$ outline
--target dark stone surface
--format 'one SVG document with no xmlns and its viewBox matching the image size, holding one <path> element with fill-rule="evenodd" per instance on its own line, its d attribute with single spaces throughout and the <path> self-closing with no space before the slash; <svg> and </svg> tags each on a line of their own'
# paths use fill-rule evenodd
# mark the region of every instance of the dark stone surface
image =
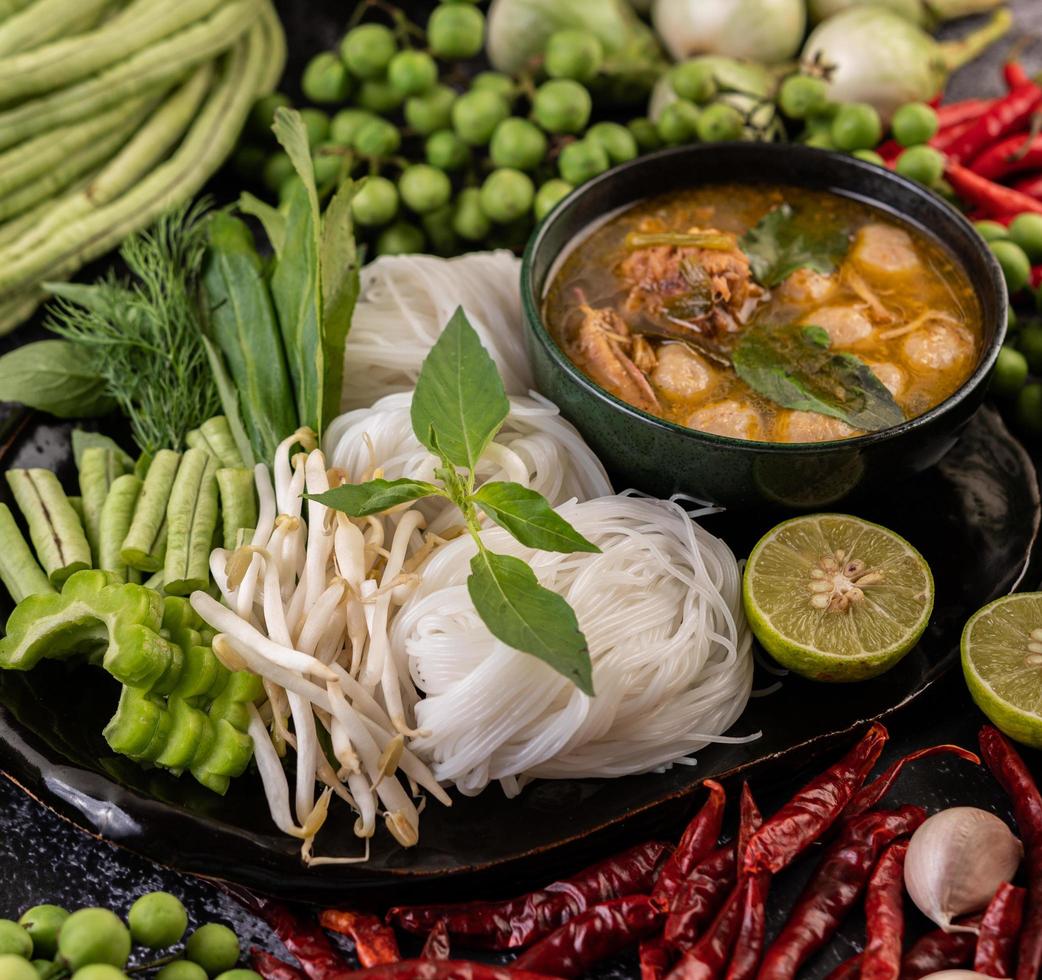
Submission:
<svg viewBox="0 0 1042 980">
<path fill-rule="evenodd" d="M 0 779 L 0 916 L 16 917 L 23 908 L 41 902 L 56 902 L 71 908 L 99 903 L 124 914 L 137 894 L 159 888 L 171 890 L 187 904 L 194 925 L 214 918 L 235 926 L 245 947 L 256 942 L 278 952 L 280 947 L 263 926 L 209 883 L 164 869 L 105 842 L 96 841 L 69 826 L 6 781 Z M 883 762 L 922 745 L 945 740 L 973 747 L 983 718 L 969 700 L 956 671 L 890 725 L 893 737 Z M 894 802 L 915 802 L 934 810 L 957 804 L 979 805 L 1008 817 L 1005 801 L 988 776 L 965 763 L 943 757 L 925 760 L 902 780 L 891 798 Z M 1003 52 L 1001 47 L 957 75 L 949 90 L 952 99 L 1001 91 L 999 68 Z M 829 951 L 812 964 L 806 975 L 820 977 L 854 950 L 862 925 L 852 920 Z M 1020 34 L 1042 35 L 1042 1 L 1014 0 Z M 772 896 L 772 907 L 783 909 L 813 865 L 808 860 L 783 879 Z M 288 19 L 315 38 L 324 34 L 311 20 L 305 0 L 286 1 Z M 628 959 L 607 968 L 602 975 L 631 976 L 636 964 Z M 1042 44 L 1036 44 L 1024 58 L 1034 71 L 1042 70 Z M 784 798 L 784 790 L 760 801 L 768 812 Z M 1029 757 L 1042 779 L 1042 755 L 1030 752 Z M 791 789 L 798 785 L 803 773 L 793 773 Z M 912 920 L 911 928 L 922 928 L 921 920 Z M 1035 447 L 1036 463 L 1042 455 Z"/>
</svg>

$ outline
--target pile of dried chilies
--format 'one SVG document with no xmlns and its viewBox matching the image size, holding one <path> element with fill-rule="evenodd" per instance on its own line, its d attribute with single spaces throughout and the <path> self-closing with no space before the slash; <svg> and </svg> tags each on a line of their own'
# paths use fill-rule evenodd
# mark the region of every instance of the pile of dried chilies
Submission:
<svg viewBox="0 0 1042 980">
<path fill-rule="evenodd" d="M 320 914 L 321 927 L 351 938 L 362 969 L 353 975 L 389 980 L 524 980 L 529 977 L 580 977 L 602 960 L 638 948 L 642 980 L 782 980 L 795 977 L 803 965 L 829 942 L 862 896 L 866 918 L 865 950 L 833 971 L 831 979 L 916 980 L 938 971 L 966 967 L 988 976 L 1035 980 L 1042 970 L 1042 797 L 1016 749 L 991 725 L 979 735 L 983 759 L 1010 799 L 1026 855 L 1026 888 L 1003 883 L 984 912 L 959 920 L 960 932 L 930 932 L 904 948 L 904 861 L 910 835 L 927 819 L 926 809 L 912 805 L 881 809 L 882 801 L 908 762 L 946 752 L 979 765 L 978 756 L 955 745 L 934 745 L 901 758 L 868 782 L 889 734 L 877 723 L 841 760 L 810 781 L 772 817 L 763 818 L 746 784 L 741 793 L 739 830 L 734 840 L 719 844 L 726 799 L 722 785 L 707 779 L 708 798 L 674 848 L 657 840 L 639 845 L 542 889 L 508 900 L 392 908 L 384 920 L 359 912 L 329 909 Z M 265 920 L 299 963 L 299 968 L 255 949 L 253 967 L 267 980 L 327 980 L 350 971 L 322 929 L 298 919 L 283 906 L 236 891 L 236 895 Z M 766 916 L 771 881 L 816 842 L 825 844 L 823 855 L 780 932 L 768 942 Z M 509 966 L 497 966 L 452 958 L 455 948 L 521 952 Z M 395 929 L 426 938 L 419 958 L 401 959 Z"/>
</svg>

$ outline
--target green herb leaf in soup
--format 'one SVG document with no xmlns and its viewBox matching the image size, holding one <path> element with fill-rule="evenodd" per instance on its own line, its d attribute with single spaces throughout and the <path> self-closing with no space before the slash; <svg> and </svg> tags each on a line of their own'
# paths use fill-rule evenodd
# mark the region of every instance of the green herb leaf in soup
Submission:
<svg viewBox="0 0 1042 980">
<path fill-rule="evenodd" d="M 491 519 L 507 530 L 523 545 L 541 550 L 566 553 L 583 552 L 600 552 L 599 548 L 590 542 L 554 511 L 546 499 L 539 493 L 517 483 L 494 481 L 482 485 L 473 496 L 474 501 Z"/>
<path fill-rule="evenodd" d="M 770 211 L 740 239 L 740 247 L 748 257 L 755 280 L 767 288 L 777 286 L 797 269 L 808 268 L 827 275 L 834 271 L 848 250 L 849 240 L 847 233 L 839 229 L 815 226 L 815 216 L 807 211 L 796 212 L 789 204 L 783 203 Z"/>
<path fill-rule="evenodd" d="M 305 494 L 304 496 L 353 517 L 359 518 L 381 513 L 399 505 L 434 495 L 444 496 L 441 488 L 426 482 L 403 478 L 392 481 L 378 479 L 359 484 L 346 484 L 317 495 Z"/>
<path fill-rule="evenodd" d="M 464 312 L 459 307 L 424 361 L 411 404 L 411 417 L 414 433 L 421 443 L 453 465 L 474 469 L 482 453 L 509 413 L 509 403 L 495 363 L 484 348 Z M 436 433 L 437 443 L 431 437 L 432 429 Z"/>
<path fill-rule="evenodd" d="M 526 562 L 513 556 L 496 554 L 482 548 L 471 560 L 471 573 L 467 581 L 468 592 L 477 611 L 494 636 L 510 646 L 539 658 L 576 684 L 587 695 L 593 696 L 592 665 L 586 641 L 571 607 L 563 597 L 539 584 L 534 572 Z"/>
<path fill-rule="evenodd" d="M 790 409 L 815 412 L 836 418 L 857 429 L 873 432 L 899 424 L 905 420 L 905 415 L 889 391 L 866 364 L 853 354 L 833 351 L 829 347 L 827 334 L 819 327 L 788 324 L 783 326 L 760 325 L 744 333 L 733 354 L 733 365 L 738 376 L 752 389 L 779 405 Z"/>
</svg>

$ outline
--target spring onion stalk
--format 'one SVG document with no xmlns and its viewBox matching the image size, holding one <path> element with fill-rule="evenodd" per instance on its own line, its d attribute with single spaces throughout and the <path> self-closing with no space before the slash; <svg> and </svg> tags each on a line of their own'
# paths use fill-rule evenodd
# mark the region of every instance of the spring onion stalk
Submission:
<svg viewBox="0 0 1042 980">
<path fill-rule="evenodd" d="M 79 483 L 81 494 L 84 524 L 93 557 L 97 560 L 100 554 L 100 531 L 102 510 L 113 484 L 124 472 L 123 460 L 116 452 L 99 447 L 92 447 L 84 450 L 79 469 Z M 107 567 L 99 564 L 98 567 Z"/>
<path fill-rule="evenodd" d="M 82 23 L 84 17 L 96 16 L 109 5 L 110 0 L 77 0 L 71 4 L 68 0 L 36 0 L 0 24 L 0 57 L 28 50 L 64 34 L 78 22 Z"/>
<path fill-rule="evenodd" d="M 95 168 L 107 160 L 125 144 L 147 113 L 147 109 L 139 109 L 136 118 L 129 119 L 100 137 L 78 154 L 67 159 L 47 172 L 39 174 L 30 182 L 0 199 L 0 221 L 19 215 L 67 187 L 86 172 Z"/>
<path fill-rule="evenodd" d="M 213 15 L 120 62 L 98 75 L 64 89 L 24 103 L 0 114 L 0 148 L 10 146 L 62 125 L 78 121 L 114 105 L 152 85 L 169 84 L 180 78 L 195 66 L 222 53 L 256 22 L 257 0 L 231 0 Z"/>
<path fill-rule="evenodd" d="M 15 56 L 0 59 L 0 104 L 58 89 L 98 73 L 210 15 L 223 0 L 185 0 L 156 8 L 151 0 L 135 5 L 151 7 L 152 17 L 138 16 L 131 21 L 134 30 L 128 30 L 128 18 L 120 18 L 89 33 L 66 38 Z"/>
<path fill-rule="evenodd" d="M 247 468 L 219 468 L 216 474 L 221 509 L 223 542 L 226 549 L 233 550 L 237 547 L 239 532 L 243 529 L 254 529 L 258 521 L 257 505 L 254 488 L 254 473 Z"/>
<path fill-rule="evenodd" d="M 164 563 L 164 588 L 168 595 L 186 595 L 198 589 L 205 589 L 209 583 L 209 555 L 217 523 L 218 499 L 215 460 L 203 449 L 189 448 L 183 455 L 172 486 L 167 507 L 167 546 Z"/>
<path fill-rule="evenodd" d="M 0 503 L 0 579 L 15 602 L 20 602 L 29 595 L 56 592 L 48 577 L 41 568 L 20 531 L 10 510 L 5 504 Z"/>
<path fill-rule="evenodd" d="M 84 121 L 43 135 L 0 154 L 0 198 L 42 175 L 91 146 L 100 138 L 114 131 L 126 128 L 127 124 L 136 126 L 148 111 L 153 108 L 157 100 L 156 95 L 146 94 L 127 101 L 123 104 Z"/>
<path fill-rule="evenodd" d="M 124 581 L 128 581 L 130 570 L 121 555 L 123 543 L 129 532 L 142 486 L 142 481 L 132 474 L 122 474 L 113 481 L 106 496 L 100 513 L 99 530 L 99 542 L 96 563 L 100 569 L 114 573 Z"/>
<path fill-rule="evenodd" d="M 166 157 L 172 147 L 181 139 L 206 95 L 214 76 L 213 63 L 200 65 L 184 84 L 174 91 L 125 144 L 102 168 L 71 189 L 63 199 L 38 206 L 41 213 L 32 221 L 26 214 L 0 228 L 0 253 L 10 245 L 10 251 L 23 252 L 43 241 L 69 223 L 116 199 Z"/>
<path fill-rule="evenodd" d="M 180 454 L 169 450 L 159 450 L 153 459 L 144 480 L 135 508 L 129 531 L 121 547 L 121 558 L 129 567 L 148 572 L 158 571 L 164 564 L 167 530 L 166 517 L 167 507 L 181 459 Z"/>
<path fill-rule="evenodd" d="M 26 253 L 16 253 L 9 261 L 6 252 L 0 263 L 0 303 L 12 300 L 20 292 L 30 292 L 41 279 L 63 279 L 74 273 L 82 264 L 101 255 L 138 228 L 145 227 L 172 205 L 195 194 L 230 152 L 256 98 L 268 91 L 284 65 L 285 43 L 278 20 L 268 2 L 262 5 L 263 18 L 226 57 L 219 79 L 182 143 L 169 159 L 117 200 L 66 226 L 52 238 Z M 21 321 L 0 313 L 0 334 L 14 328 Z"/>
<path fill-rule="evenodd" d="M 32 543 L 40 562 L 53 585 L 59 586 L 74 572 L 92 567 L 90 547 L 81 522 L 52 470 L 38 469 L 8 469 L 6 477 L 15 500 L 28 526 Z"/>
</svg>

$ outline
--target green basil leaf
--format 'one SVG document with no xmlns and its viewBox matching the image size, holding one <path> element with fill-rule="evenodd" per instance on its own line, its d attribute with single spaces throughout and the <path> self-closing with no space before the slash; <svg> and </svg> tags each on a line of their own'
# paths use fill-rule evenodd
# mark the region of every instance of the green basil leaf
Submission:
<svg viewBox="0 0 1042 980">
<path fill-rule="evenodd" d="M 571 607 L 563 597 L 541 586 L 527 563 L 517 558 L 481 550 L 471 559 L 471 573 L 467 581 L 468 592 L 479 615 L 493 635 L 510 646 L 539 658 L 570 680 L 586 694 L 593 696 L 592 666 L 587 643 Z"/>
<path fill-rule="evenodd" d="M 444 496 L 443 491 L 438 487 L 429 483 L 404 478 L 392 481 L 378 479 L 359 484 L 346 484 L 319 494 L 304 494 L 304 498 L 313 500 L 353 517 L 364 517 L 380 513 L 404 503 L 435 495 Z"/>
<path fill-rule="evenodd" d="M 81 467 L 83 453 L 89 448 L 101 448 L 113 452 L 122 464 L 126 472 L 133 469 L 135 462 L 114 440 L 103 434 L 77 428 L 72 431 L 71 438 L 74 460 L 78 471 Z"/>
<path fill-rule="evenodd" d="M 484 348 L 462 309 L 458 308 L 424 361 L 411 404 L 411 417 L 413 430 L 420 442 L 452 464 L 474 469 L 483 451 L 499 429 L 509 412 L 509 403 L 496 365 Z M 432 429 L 436 434 L 440 449 L 435 449 L 431 436 Z"/>
<path fill-rule="evenodd" d="M 820 328 L 786 325 L 776 327 L 761 325 L 745 331 L 733 354 L 733 365 L 738 376 L 757 392 L 779 405 L 791 409 L 816 412 L 837 418 L 858 429 L 875 431 L 893 426 L 905 420 L 904 413 L 889 391 L 864 362 L 852 354 L 836 352 L 821 344 Z"/>
<path fill-rule="evenodd" d="M 472 498 L 485 513 L 524 545 L 541 550 L 565 553 L 582 552 L 600 553 L 599 547 L 586 539 L 555 511 L 541 494 L 518 483 L 497 481 L 483 484 Z"/>
<path fill-rule="evenodd" d="M 749 259 L 754 278 L 762 285 L 769 288 L 776 286 L 798 269 L 806 267 L 824 274 L 832 273 L 849 248 L 849 236 L 841 229 L 820 223 L 819 216 L 795 212 L 789 204 L 783 203 L 770 211 L 740 239 L 740 247 Z"/>
<path fill-rule="evenodd" d="M 61 418 L 83 418 L 107 415 L 116 408 L 116 402 L 108 393 L 104 379 L 91 368 L 81 345 L 66 340 L 52 339 L 24 345 L 0 357 L 0 401 L 16 402 Z"/>
</svg>

